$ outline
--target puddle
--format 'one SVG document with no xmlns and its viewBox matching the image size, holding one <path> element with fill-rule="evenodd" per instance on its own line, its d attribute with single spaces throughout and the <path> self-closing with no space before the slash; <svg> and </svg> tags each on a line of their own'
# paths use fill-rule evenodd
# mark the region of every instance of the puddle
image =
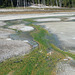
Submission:
<svg viewBox="0 0 75 75">
<path fill-rule="evenodd" d="M 16 40 L 20 40 L 28 43 L 34 48 L 38 46 L 38 44 L 34 41 L 33 40 L 32 35 L 31 37 L 30 32 L 19 32 L 21 33 L 12 34 L 9 36 L 11 39 Z"/>
<path fill-rule="evenodd" d="M 14 30 L 15 32 L 15 34 L 11 34 L 8 36 L 10 37 L 5 40 L 10 40 L 11 39 L 12 40 L 19 40 L 29 43 L 33 48 L 38 46 L 38 44 L 34 41 L 33 40 L 32 36 L 30 35 L 30 31 L 34 30 L 34 28 L 30 26 L 24 26 L 29 23 L 23 20 L 13 20 L 11 21 L 6 21 L 6 25 L 2 26 L 2 28 Z M 10 39 L 9 39 L 9 38 L 10 38 Z"/>
<path fill-rule="evenodd" d="M 30 36 L 30 32 L 22 32 L 18 33 L 18 32 L 15 34 L 11 34 L 9 37 L 14 40 L 23 40 L 21 41 L 26 40 L 32 40 L 34 39 Z"/>
</svg>

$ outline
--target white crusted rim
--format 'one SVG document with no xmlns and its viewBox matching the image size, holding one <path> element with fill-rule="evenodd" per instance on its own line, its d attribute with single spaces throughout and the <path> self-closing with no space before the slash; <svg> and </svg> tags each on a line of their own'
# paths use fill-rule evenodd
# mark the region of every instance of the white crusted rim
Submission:
<svg viewBox="0 0 75 75">
<path fill-rule="evenodd" d="M 69 17 L 68 20 L 75 20 L 75 17 Z"/>
<path fill-rule="evenodd" d="M 25 26 L 19 30 L 26 31 L 30 31 L 34 30 L 34 28 L 30 26 Z"/>
<path fill-rule="evenodd" d="M 59 18 L 47 18 L 43 19 L 36 19 L 34 20 L 40 22 L 49 21 L 61 21 L 61 19 Z"/>
<path fill-rule="evenodd" d="M 11 38 L 7 38 L 6 40 L 13 40 Z"/>
<path fill-rule="evenodd" d="M 28 40 L 24 40 L 23 42 L 30 42 Z"/>
</svg>

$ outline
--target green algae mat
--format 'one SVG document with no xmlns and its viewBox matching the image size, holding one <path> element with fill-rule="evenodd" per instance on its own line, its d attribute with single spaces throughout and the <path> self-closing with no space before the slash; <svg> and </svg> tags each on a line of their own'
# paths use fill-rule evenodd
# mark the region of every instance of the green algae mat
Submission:
<svg viewBox="0 0 75 75">
<path fill-rule="evenodd" d="M 38 43 L 38 47 L 37 47 L 30 52 L 30 53 L 20 57 L 15 57 L 8 59 L 7 60 L 0 63 L 0 75 L 56 75 L 56 64 L 60 61 L 64 59 L 67 55 L 74 58 L 75 60 L 75 55 L 67 52 L 65 52 L 62 50 L 61 50 L 55 46 L 52 42 L 53 40 L 54 42 L 54 39 L 50 39 L 52 40 L 46 38 L 46 36 L 52 37 L 51 36 L 53 35 L 47 32 L 49 31 L 47 31 L 43 28 L 39 26 L 35 25 L 33 25 L 34 20 L 33 22 L 32 19 L 26 19 L 25 21 L 29 22 L 29 24 L 26 24 L 32 26 L 36 29 L 30 33 L 34 40 L 35 41 Z"/>
</svg>

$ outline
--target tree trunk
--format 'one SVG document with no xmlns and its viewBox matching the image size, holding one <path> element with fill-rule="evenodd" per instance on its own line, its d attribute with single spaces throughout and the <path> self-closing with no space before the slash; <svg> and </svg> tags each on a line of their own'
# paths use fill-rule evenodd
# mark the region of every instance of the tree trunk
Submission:
<svg viewBox="0 0 75 75">
<path fill-rule="evenodd" d="M 73 6 L 73 0 L 72 1 L 72 8 Z"/>
<path fill-rule="evenodd" d="M 24 1 L 24 9 L 25 7 L 25 0 Z"/>
<path fill-rule="evenodd" d="M 59 0 L 59 6 L 62 7 L 61 0 Z"/>
<path fill-rule="evenodd" d="M 43 5 L 45 5 L 45 0 L 42 1 Z"/>
<path fill-rule="evenodd" d="M 13 1 L 11 0 L 11 5 L 13 8 Z"/>
<path fill-rule="evenodd" d="M 34 6 L 34 0 L 32 0 L 33 4 Z"/>
<path fill-rule="evenodd" d="M 19 7 L 19 0 L 17 0 L 17 7 Z"/>
<path fill-rule="evenodd" d="M 39 0 L 38 0 L 38 4 L 40 4 Z"/>
<path fill-rule="evenodd" d="M 52 7 L 53 5 L 52 0 L 50 0 L 51 4 Z"/>
<path fill-rule="evenodd" d="M 58 6 L 58 4 L 57 0 L 56 1 L 56 6 Z"/>
</svg>

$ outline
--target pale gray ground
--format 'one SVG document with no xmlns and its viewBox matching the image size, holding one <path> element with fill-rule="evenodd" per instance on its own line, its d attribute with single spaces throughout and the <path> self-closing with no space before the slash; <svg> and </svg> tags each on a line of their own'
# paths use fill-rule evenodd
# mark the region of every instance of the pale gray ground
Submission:
<svg viewBox="0 0 75 75">
<path fill-rule="evenodd" d="M 29 53 L 30 49 L 31 49 L 30 45 L 24 42 L 16 40 L 8 40 L 0 39 L 0 61 L 4 61 L 3 60 L 14 56 L 23 55 L 27 53 Z"/>
<path fill-rule="evenodd" d="M 5 39 L 9 38 L 9 35 L 15 33 L 15 31 L 8 29 L 6 29 L 0 28 L 0 39 Z"/>
<path fill-rule="evenodd" d="M 51 31 L 51 33 L 56 34 L 59 39 L 62 43 L 62 45 L 64 48 L 67 47 L 75 47 L 75 22 L 48 22 L 46 23 L 41 23 L 38 25 L 44 25 L 46 30 Z"/>
<path fill-rule="evenodd" d="M 33 7 L 29 9 L 27 8 L 28 9 L 21 7 L 23 8 L 19 8 L 19 6 L 17 10 L 17 8 L 13 9 L 15 8 L 11 9 L 2 9 L 4 8 L 0 9 L 0 12 L 18 12 L 29 11 L 38 11 L 42 10 L 45 11 L 42 9 L 37 9 L 35 10 Z"/>
<path fill-rule="evenodd" d="M 58 68 L 57 73 L 56 75 L 75 75 L 75 64 L 72 63 L 75 63 L 75 61 L 73 60 L 70 61 L 70 60 L 66 61 L 60 62 L 57 64 L 57 70 Z"/>
<path fill-rule="evenodd" d="M 9 36 L 10 34 L 14 34 L 16 32 L 14 30 L 6 29 L 0 27 L 0 62 L 4 60 L 14 56 L 23 55 L 30 52 L 31 48 L 31 47 L 28 43 L 18 40 L 12 40 Z M 4 22 L 0 22 L 0 26 L 2 26 L 6 24 Z M 3 25 L 3 23 L 4 23 L 4 24 Z"/>
<path fill-rule="evenodd" d="M 57 21 L 55 22 L 60 21 L 62 20 L 59 18 L 45 18 L 43 19 L 35 19 L 35 21 L 40 22 L 45 22 L 43 21 L 47 22 L 45 21 L 52 21 L 50 22 L 55 21 Z"/>
</svg>

